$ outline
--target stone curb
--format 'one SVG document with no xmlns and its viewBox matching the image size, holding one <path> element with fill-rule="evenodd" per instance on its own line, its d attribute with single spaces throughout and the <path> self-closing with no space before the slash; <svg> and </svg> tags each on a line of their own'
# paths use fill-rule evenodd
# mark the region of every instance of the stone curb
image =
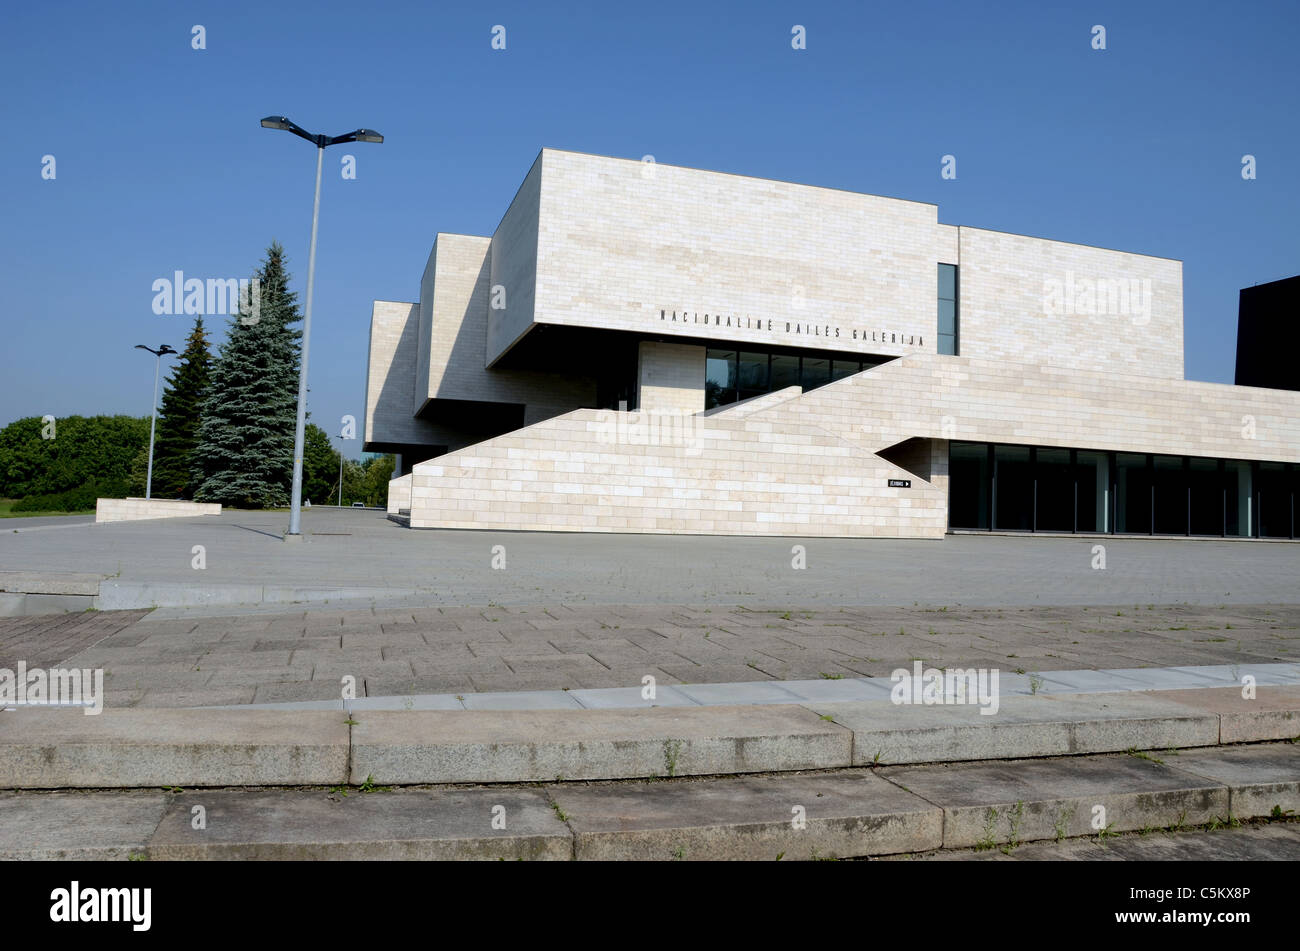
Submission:
<svg viewBox="0 0 1300 951">
<path fill-rule="evenodd" d="M 412 596 L 418 593 L 415 589 L 372 586 L 325 586 L 242 583 L 218 583 L 190 584 L 151 582 L 122 582 L 107 580 L 99 585 L 95 605 L 98 610 L 121 610 L 142 608 L 216 606 L 227 607 L 269 603 L 292 604 L 310 602 L 363 602 Z"/>
<path fill-rule="evenodd" d="M 361 784 L 367 779 L 387 785 L 499 783 L 618 779 L 825 770 L 861 766 L 1071 756 L 1136 749 L 1189 748 L 1288 739 L 1300 734 L 1300 687 L 1260 687 L 1256 700 L 1242 700 L 1236 688 L 1116 694 L 1005 698 L 997 715 L 985 716 L 974 706 L 898 706 L 867 703 L 843 703 L 553 711 L 529 710 L 354 712 L 350 723 L 342 711 L 300 711 L 108 708 L 95 717 L 78 709 L 26 708 L 0 713 L 0 789 L 111 788 Z"/>
</svg>

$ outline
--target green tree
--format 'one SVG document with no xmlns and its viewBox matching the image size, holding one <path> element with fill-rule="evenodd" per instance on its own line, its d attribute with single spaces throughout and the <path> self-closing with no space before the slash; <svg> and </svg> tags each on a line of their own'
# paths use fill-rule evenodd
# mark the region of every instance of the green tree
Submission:
<svg viewBox="0 0 1300 951">
<path fill-rule="evenodd" d="M 114 416 L 72 416 L 51 420 L 34 417 L 19 419 L 0 430 L 0 497 L 19 499 L 70 492 L 90 486 L 102 496 L 125 496 L 132 462 L 142 448 L 148 445 L 149 417 Z"/>
<path fill-rule="evenodd" d="M 368 458 L 365 463 L 364 497 L 361 501 L 370 506 L 381 506 L 386 505 L 388 489 L 388 484 L 393 477 L 395 466 L 395 457 L 392 453 Z"/>
<path fill-rule="evenodd" d="M 148 471 L 148 449 L 147 445 L 139 450 L 130 465 L 127 478 L 127 494 L 133 497 L 144 497 L 147 489 Z M 157 486 L 155 470 L 155 491 Z"/>
<path fill-rule="evenodd" d="M 364 501 L 365 481 L 365 473 L 363 464 L 355 460 L 345 458 L 343 472 L 343 505 L 349 506 L 356 501 Z"/>
<path fill-rule="evenodd" d="M 283 248 L 273 241 L 258 271 L 260 310 L 256 315 L 242 305 L 239 317 L 230 319 L 228 335 L 212 365 L 208 395 L 203 402 L 197 444 L 193 452 L 196 499 L 240 507 L 275 507 L 287 505 L 291 488 L 301 331 L 291 326 L 300 319 L 295 294 L 289 290 Z"/>
<path fill-rule="evenodd" d="M 330 504 L 337 501 L 337 485 L 339 469 L 339 453 L 333 448 L 329 435 L 315 423 L 307 423 L 305 428 L 304 445 L 302 496 L 304 500 L 311 500 L 314 505 Z"/>
<path fill-rule="evenodd" d="M 202 316 L 198 316 L 188 338 L 186 347 L 166 383 L 161 402 L 154 452 L 153 477 L 153 496 L 161 498 L 192 498 L 198 486 L 194 481 L 192 457 L 196 445 L 203 399 L 207 393 L 212 362 Z"/>
</svg>

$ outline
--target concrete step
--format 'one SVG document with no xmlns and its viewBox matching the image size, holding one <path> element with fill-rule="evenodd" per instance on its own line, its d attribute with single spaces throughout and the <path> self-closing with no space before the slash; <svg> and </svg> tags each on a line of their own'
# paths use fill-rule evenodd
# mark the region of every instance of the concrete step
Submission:
<svg viewBox="0 0 1300 951">
<path fill-rule="evenodd" d="M 387 598 L 398 598 L 414 595 L 416 589 L 365 585 L 286 585 L 251 582 L 244 583 L 194 582 L 183 583 L 122 581 L 110 579 L 101 584 L 94 606 L 100 610 L 120 610 L 167 607 L 202 607 L 265 604 L 295 605 L 308 602 L 354 602 L 361 604 Z M 302 544 L 312 544 L 312 535 L 302 538 Z"/>
<path fill-rule="evenodd" d="M 1300 862 L 1300 820 L 1244 823 L 1240 826 L 1224 825 L 1210 831 L 1203 829 L 1151 832 L 1145 830 L 1113 836 L 1041 841 L 1022 845 L 1016 848 L 945 850 L 929 853 L 882 857 L 883 860 L 960 862 L 975 861 L 1019 862 L 1063 861 L 1225 862 Z"/>
<path fill-rule="evenodd" d="M 200 709 L 152 710 L 104 710 L 100 715 L 87 715 L 80 709 L 28 707 L 0 713 L 0 788 L 31 789 L 189 786 L 300 785 L 347 782 L 350 730 L 341 713 L 303 712 L 287 715 L 264 711 L 234 711 L 218 716 Z"/>
<path fill-rule="evenodd" d="M 68 572 L 0 570 L 0 592 L 53 595 L 92 596 L 98 593 L 99 584 L 109 576 L 101 574 Z"/>
<path fill-rule="evenodd" d="M 384 784 L 460 782 L 519 782 L 563 779 L 612 779 L 824 769 L 850 765 L 852 740 L 851 732 L 799 706 L 720 707 L 652 708 L 647 710 L 551 711 L 524 710 L 373 712 L 356 715 L 359 720 L 352 733 L 352 781 L 359 782 L 370 776 Z"/>
<path fill-rule="evenodd" d="M 108 576 L 90 573 L 0 570 L 0 617 L 13 617 L 82 612 L 95 606 L 100 583 Z"/>
<path fill-rule="evenodd" d="M 1004 698 L 996 715 L 986 715 L 973 705 L 908 706 L 869 702 L 583 710 L 472 710 L 352 711 L 301 711 L 108 708 L 95 717 L 71 708 L 27 707 L 0 713 L 0 788 L 35 789 L 100 787 L 298 785 L 374 781 L 388 785 L 532 782 L 761 773 L 888 765 L 1082 755 L 1135 749 L 1159 749 L 1291 739 L 1300 734 L 1300 687 L 1263 687 L 1248 701 L 1237 688 Z"/>
<path fill-rule="evenodd" d="M 1300 809 L 1300 745 L 1284 743 L 1138 755 L 1112 754 L 1061 759 L 844 770 L 780 775 L 486 787 L 237 790 L 14 792 L 0 794 L 0 859 L 150 858 L 195 860 L 350 859 L 774 860 L 885 856 L 970 848 L 1012 852 L 1024 842 L 1090 837 L 1103 840 L 1121 832 L 1231 824 Z"/>
</svg>

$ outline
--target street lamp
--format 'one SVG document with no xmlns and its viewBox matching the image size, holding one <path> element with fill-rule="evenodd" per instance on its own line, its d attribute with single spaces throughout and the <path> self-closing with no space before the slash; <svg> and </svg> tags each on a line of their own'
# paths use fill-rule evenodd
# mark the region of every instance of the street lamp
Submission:
<svg viewBox="0 0 1300 951">
<path fill-rule="evenodd" d="M 151 423 L 146 492 L 146 500 L 151 499 L 151 487 L 155 429 L 158 397 L 157 397 L 160 363 L 162 355 L 174 354 L 178 353 L 168 345 L 164 344 L 157 351 L 145 345 L 136 345 L 134 349 L 141 349 L 155 354 L 156 358 L 155 378 L 153 396 L 153 405 Z"/>
<path fill-rule="evenodd" d="M 383 143 L 383 136 L 373 130 L 361 129 L 331 138 L 321 134 L 311 134 L 284 116 L 269 116 L 261 120 L 262 127 L 290 132 L 314 144 L 318 151 L 306 297 L 301 353 L 300 375 L 294 450 L 290 523 L 286 538 L 300 536 L 301 497 L 302 493 L 302 464 L 304 447 L 308 368 L 308 356 L 311 322 L 316 245 L 320 198 L 321 175 L 324 149 L 332 145 L 353 142 Z"/>
</svg>

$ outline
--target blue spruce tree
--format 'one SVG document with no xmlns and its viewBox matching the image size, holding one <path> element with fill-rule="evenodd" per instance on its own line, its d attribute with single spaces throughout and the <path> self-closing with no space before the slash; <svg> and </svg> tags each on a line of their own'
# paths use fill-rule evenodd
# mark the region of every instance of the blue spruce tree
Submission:
<svg viewBox="0 0 1300 951">
<path fill-rule="evenodd" d="M 300 319 L 295 294 L 289 290 L 283 247 L 273 241 L 257 273 L 260 307 L 254 308 L 242 302 L 239 316 L 229 321 L 228 334 L 213 364 L 194 451 L 195 499 L 241 508 L 281 507 L 288 504 L 291 486 L 299 368 L 301 331 L 294 326 Z"/>
</svg>

